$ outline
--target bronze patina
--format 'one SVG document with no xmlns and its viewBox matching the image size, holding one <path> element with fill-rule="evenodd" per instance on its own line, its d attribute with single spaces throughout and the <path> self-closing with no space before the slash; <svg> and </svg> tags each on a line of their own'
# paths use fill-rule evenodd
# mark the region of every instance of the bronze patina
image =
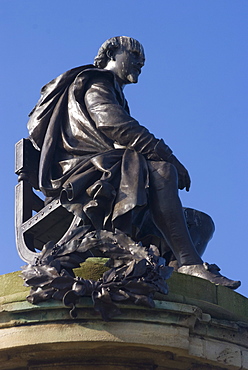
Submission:
<svg viewBox="0 0 248 370">
<path fill-rule="evenodd" d="M 178 194 L 178 189 L 190 190 L 190 178 L 188 172 L 163 140 L 157 138 L 131 116 L 123 91 L 125 85 L 137 83 L 145 60 L 144 49 L 137 40 L 123 36 L 109 39 L 100 48 L 93 64 L 78 67 L 64 73 L 43 87 L 40 99 L 31 113 L 28 124 L 29 136 L 28 142 L 20 144 L 22 148 L 21 155 L 34 158 L 30 151 L 36 152 L 36 170 L 29 171 L 23 160 L 17 169 L 20 181 L 28 181 L 46 197 L 44 206 L 33 208 L 38 212 L 36 221 L 30 216 L 32 227 L 25 235 L 19 229 L 27 227 L 28 217 L 17 217 L 17 242 L 22 243 L 18 253 L 30 264 L 23 269 L 23 276 L 27 284 L 32 286 L 29 301 L 36 302 L 49 298 L 64 299 L 65 304 L 74 304 L 80 296 L 91 294 L 96 307 L 107 320 L 119 311 L 113 302 L 129 300 L 153 306 L 152 298 L 155 291 L 167 292 L 165 278 L 169 277 L 173 266 L 179 272 L 201 277 L 215 283 L 235 289 L 241 284 L 220 275 L 218 266 L 204 263 L 201 257 L 214 231 L 213 221 L 207 214 L 191 209 L 182 207 Z M 109 271 L 104 274 L 102 281 L 95 282 L 76 279 L 72 270 L 91 255 L 109 257 Z M 50 221 L 44 222 L 45 215 L 52 222 L 54 231 L 69 227 L 66 232 L 54 232 L 53 239 L 45 235 Z M 36 235 L 39 222 L 43 222 L 39 239 Z M 33 246 L 27 246 L 27 240 L 33 239 Z M 56 215 L 57 209 L 61 209 L 60 218 Z M 69 220 L 66 226 L 63 211 Z M 53 210 L 55 221 L 49 215 Z"/>
</svg>

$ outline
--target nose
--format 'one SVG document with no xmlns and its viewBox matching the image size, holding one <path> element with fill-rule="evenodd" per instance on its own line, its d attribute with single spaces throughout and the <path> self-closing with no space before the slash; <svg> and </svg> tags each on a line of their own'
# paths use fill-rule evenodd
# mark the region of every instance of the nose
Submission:
<svg viewBox="0 0 248 370">
<path fill-rule="evenodd" d="M 144 65 L 144 62 L 141 60 L 137 60 L 139 61 L 135 61 L 137 62 L 135 63 L 137 67 L 141 69 Z"/>
</svg>

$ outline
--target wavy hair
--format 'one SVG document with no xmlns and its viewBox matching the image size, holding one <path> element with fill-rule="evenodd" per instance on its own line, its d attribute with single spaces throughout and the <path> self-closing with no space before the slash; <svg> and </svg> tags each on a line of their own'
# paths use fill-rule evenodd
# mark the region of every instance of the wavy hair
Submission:
<svg viewBox="0 0 248 370">
<path fill-rule="evenodd" d="M 98 68 L 104 69 L 106 65 L 107 65 L 109 57 L 107 56 L 107 52 L 110 51 L 115 51 L 119 49 L 122 45 L 126 46 L 129 49 L 144 54 L 144 50 L 142 45 L 136 40 L 130 37 L 124 36 L 119 36 L 108 39 L 101 46 L 98 51 L 98 53 L 94 60 L 94 65 Z"/>
</svg>

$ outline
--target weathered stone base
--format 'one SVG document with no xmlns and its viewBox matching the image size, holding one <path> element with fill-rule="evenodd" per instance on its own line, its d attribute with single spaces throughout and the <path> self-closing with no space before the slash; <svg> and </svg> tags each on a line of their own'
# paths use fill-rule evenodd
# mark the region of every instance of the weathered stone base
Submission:
<svg viewBox="0 0 248 370">
<path fill-rule="evenodd" d="M 70 318 L 68 309 L 58 302 L 50 301 L 37 305 L 32 305 L 24 300 L 29 290 L 22 286 L 22 280 L 15 273 L 1 276 L 0 283 L 2 290 L 0 297 L 1 308 L 0 315 L 0 370 L 38 370 L 77 369 L 122 370 L 145 370 L 156 369 L 160 370 L 181 369 L 207 370 L 214 369 L 248 369 L 248 299 L 223 287 L 218 287 L 204 280 L 175 273 L 169 281 L 171 292 L 168 296 L 157 296 L 155 310 L 131 305 L 121 305 L 122 314 L 109 322 L 103 322 L 98 313 L 94 312 L 90 298 L 82 299 L 78 307 L 78 316 L 76 320 Z"/>
<path fill-rule="evenodd" d="M 103 370 L 152 370 L 157 369 L 170 370 L 181 369 L 204 370 L 235 369 L 237 367 L 230 367 L 230 365 L 226 367 L 213 365 L 213 362 L 208 364 L 185 356 L 181 353 L 176 354 L 175 351 L 165 351 L 164 349 L 150 348 L 124 344 L 122 345 L 114 343 L 109 345 L 107 344 L 91 343 L 84 346 L 80 343 L 75 343 L 72 348 L 64 344 L 53 346 L 52 348 L 43 346 L 39 352 L 37 352 L 35 346 L 29 348 L 27 353 L 24 349 L 20 349 L 22 357 L 20 361 L 20 353 L 16 353 L 9 362 L 8 367 L 2 367 L 2 369 L 37 370 L 59 370 L 63 369 L 70 370 L 94 370 L 98 369 Z"/>
</svg>

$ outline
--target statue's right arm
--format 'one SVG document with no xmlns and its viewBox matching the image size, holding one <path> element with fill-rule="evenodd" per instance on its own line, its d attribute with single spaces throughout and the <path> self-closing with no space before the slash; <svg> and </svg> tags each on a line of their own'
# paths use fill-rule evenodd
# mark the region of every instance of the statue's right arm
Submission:
<svg viewBox="0 0 248 370">
<path fill-rule="evenodd" d="M 187 192 L 190 187 L 190 177 L 187 170 L 173 154 L 170 148 L 161 140 L 156 139 L 147 129 L 139 124 L 138 121 L 129 115 L 118 101 L 113 83 L 106 78 L 98 78 L 98 79 L 92 82 L 85 95 L 85 104 L 88 112 L 91 118 L 95 123 L 97 128 L 109 138 L 123 146 L 133 148 L 138 152 L 146 156 L 147 159 L 154 160 L 164 160 L 170 162 L 176 167 L 178 174 L 178 186 L 180 190 L 186 188 Z"/>
<path fill-rule="evenodd" d="M 168 146 L 161 140 L 156 139 L 147 129 L 139 124 L 138 121 L 131 117 L 118 101 L 113 82 L 108 79 L 105 77 L 99 77 L 92 82 L 85 95 L 84 100 L 87 110 L 91 118 L 95 123 L 96 127 L 109 138 L 123 146 L 133 148 L 138 152 L 152 159 L 159 160 L 168 160 L 168 159 L 172 152 Z"/>
</svg>

